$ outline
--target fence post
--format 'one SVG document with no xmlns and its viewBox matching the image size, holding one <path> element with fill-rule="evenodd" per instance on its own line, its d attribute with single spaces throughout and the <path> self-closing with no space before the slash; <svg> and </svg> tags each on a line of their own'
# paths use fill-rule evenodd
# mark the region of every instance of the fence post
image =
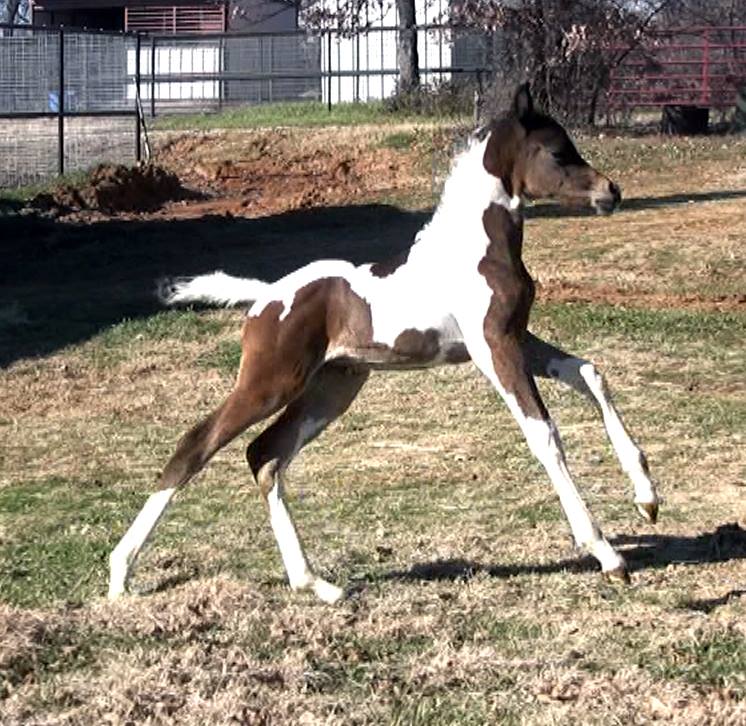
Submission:
<svg viewBox="0 0 746 726">
<path fill-rule="evenodd" d="M 703 106 L 709 106 L 709 56 L 710 52 L 709 35 L 709 31 L 705 28 L 703 35 L 703 52 L 702 75 L 702 96 L 701 101 Z"/>
<path fill-rule="evenodd" d="M 58 175 L 63 175 L 65 170 L 64 149 L 64 118 L 65 106 L 64 102 L 65 96 L 64 65 L 64 28 L 60 26 L 59 33 L 59 86 L 58 91 L 59 95 L 58 100 Z"/>
<path fill-rule="evenodd" d="M 139 165 L 141 161 L 141 137 L 140 114 L 141 103 L 140 101 L 141 67 L 140 57 L 141 51 L 141 35 L 137 32 L 136 39 L 135 80 L 135 114 L 136 128 L 135 132 L 136 148 L 136 161 Z"/>
<path fill-rule="evenodd" d="M 268 40 L 269 44 L 269 73 L 270 77 L 268 83 L 269 102 L 272 103 L 274 99 L 274 83 L 272 77 L 274 73 L 274 57 L 275 51 L 274 36 L 269 36 Z"/>
<path fill-rule="evenodd" d="M 332 108 L 332 50 L 331 27 L 327 35 L 327 72 L 328 76 L 327 91 L 327 107 L 329 112 L 331 112 Z"/>
<path fill-rule="evenodd" d="M 156 40 L 154 35 L 151 39 L 151 57 L 150 62 L 151 66 L 150 70 L 151 104 L 150 102 L 151 110 L 151 118 L 154 118 L 156 114 L 156 85 L 155 81 L 156 65 Z"/>
</svg>

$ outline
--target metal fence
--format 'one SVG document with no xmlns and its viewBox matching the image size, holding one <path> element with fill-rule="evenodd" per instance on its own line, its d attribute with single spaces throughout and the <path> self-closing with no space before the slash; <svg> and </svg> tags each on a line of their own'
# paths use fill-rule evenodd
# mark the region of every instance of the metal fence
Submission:
<svg viewBox="0 0 746 726">
<path fill-rule="evenodd" d="M 314 34 L 308 32 L 151 35 L 0 25 L 0 187 L 32 183 L 58 173 L 84 169 L 99 161 L 133 162 L 141 157 L 141 116 L 182 111 L 212 111 L 227 106 L 293 100 L 324 101 L 327 105 L 387 98 L 395 91 L 398 74 L 396 54 L 399 28 L 386 26 L 368 27 L 347 35 L 331 29 Z M 735 103 L 736 88 L 746 82 L 746 28 L 707 28 L 696 31 L 661 31 L 647 44 L 628 53 L 623 64 L 613 72 L 607 102 L 611 109 L 678 103 L 729 106 Z M 501 34 L 435 25 L 421 25 L 417 28 L 420 74 L 424 84 L 450 83 L 456 86 L 475 80 L 480 85 L 498 73 L 495 60 L 505 54 Z"/>
<path fill-rule="evenodd" d="M 0 25 L 0 187 L 34 183 L 53 175 L 84 169 L 99 161 L 133 161 L 140 157 L 140 131 L 135 94 L 128 91 L 137 85 L 136 74 L 129 73 L 126 64 L 127 52 L 135 51 L 141 40 L 136 35 L 18 26 Z"/>
<path fill-rule="evenodd" d="M 322 101 L 330 105 L 342 102 L 365 102 L 390 96 L 395 90 L 399 72 L 396 60 L 399 28 L 382 26 L 365 28 L 350 36 L 334 30 L 309 35 L 306 31 L 152 36 L 143 39 L 140 63 L 143 75 L 141 93 L 151 117 L 163 112 L 218 108 L 228 105 L 295 100 Z M 495 35 L 430 25 L 418 28 L 420 75 L 425 83 L 480 76 L 490 72 Z"/>
<path fill-rule="evenodd" d="M 708 108 L 731 108 L 735 106 L 739 88 L 746 86 L 746 26 L 682 28 L 655 31 L 644 43 L 627 54 L 622 63 L 612 71 L 608 93 L 608 102 L 611 109 L 623 109 L 672 105 L 697 106 Z"/>
<path fill-rule="evenodd" d="M 165 112 L 218 110 L 224 106 L 294 100 L 322 101 L 328 104 L 386 98 L 395 90 L 398 73 L 396 54 L 399 29 L 394 27 L 373 27 L 349 37 L 334 30 L 312 35 L 306 32 L 149 35 L 38 27 L 0 25 L 0 187 L 33 183 L 56 174 L 84 169 L 100 161 L 131 162 L 141 157 L 139 112 L 152 117 Z M 492 36 L 431 25 L 417 29 L 422 81 L 464 79 L 488 72 Z"/>
</svg>

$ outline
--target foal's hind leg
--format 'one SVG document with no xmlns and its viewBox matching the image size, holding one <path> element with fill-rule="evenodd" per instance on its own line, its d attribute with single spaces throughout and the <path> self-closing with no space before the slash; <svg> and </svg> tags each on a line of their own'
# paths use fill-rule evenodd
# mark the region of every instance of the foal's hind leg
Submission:
<svg viewBox="0 0 746 726">
<path fill-rule="evenodd" d="M 258 398 L 250 390 L 237 386 L 221 406 L 182 437 L 174 454 L 166 466 L 160 478 L 161 489 L 150 496 L 132 524 L 110 555 L 110 579 L 108 597 L 113 600 L 124 593 L 130 576 L 141 551 L 178 490 L 187 484 L 194 475 L 199 472 L 215 453 L 252 424 L 273 413 L 281 404 L 272 406 Z"/>
<path fill-rule="evenodd" d="M 654 524 L 658 516 L 659 498 L 650 476 L 646 457 L 629 434 L 612 402 L 607 386 L 601 374 L 591 362 L 571 355 L 527 332 L 524 342 L 524 352 L 532 374 L 558 380 L 585 395 L 596 404 L 602 415 L 607 434 L 623 470 L 627 473 L 634 485 L 634 503 L 641 514 Z"/>
<path fill-rule="evenodd" d="M 314 438 L 349 407 L 368 377 L 368 371 L 327 363 L 311 380 L 302 395 L 291 403 L 277 420 L 249 445 L 247 452 L 248 463 L 267 503 L 271 524 L 287 574 L 290 586 L 295 590 L 312 589 L 321 600 L 332 604 L 344 596 L 342 590 L 314 574 L 308 563 L 291 515 L 283 498 L 284 473 L 293 458 L 303 446 Z"/>
</svg>

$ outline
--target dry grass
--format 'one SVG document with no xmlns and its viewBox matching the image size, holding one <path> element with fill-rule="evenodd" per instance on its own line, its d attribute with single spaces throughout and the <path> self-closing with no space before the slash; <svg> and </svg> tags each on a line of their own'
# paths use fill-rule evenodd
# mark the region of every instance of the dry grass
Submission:
<svg viewBox="0 0 746 726">
<path fill-rule="evenodd" d="M 627 422 L 646 450 L 665 499 L 659 526 L 645 525 L 633 512 L 630 486 L 618 468 L 595 413 L 571 392 L 549 385 L 541 388 L 566 442 L 570 464 L 595 515 L 632 564 L 632 587 L 611 586 L 599 577 L 594 563 L 577 553 L 545 476 L 529 457 L 513 422 L 471 366 L 374 376 L 348 414 L 305 450 L 290 472 L 290 501 L 314 563 L 330 578 L 349 587 L 353 597 L 334 609 L 288 591 L 260 498 L 248 482 L 241 441 L 230 445 L 180 498 L 143 558 L 133 585 L 143 596 L 105 603 L 106 556 L 141 505 L 179 434 L 223 397 L 231 386 L 239 313 L 168 313 L 114 325 L 40 357 L 17 360 L 0 373 L 0 678 L 0 722 L 10 724 L 184 723 L 597 724 L 621 723 L 738 724 L 746 723 L 746 563 L 744 339 L 746 317 L 737 303 L 727 312 L 674 308 L 681 293 L 707 300 L 736 293 L 743 282 L 743 253 L 736 241 L 744 232 L 736 196 L 675 206 L 635 207 L 611 219 L 534 217 L 528 227 L 530 264 L 542 280 L 575 287 L 589 304 L 539 304 L 533 323 L 538 332 L 594 359 L 605 370 Z M 743 142 L 712 140 L 656 148 L 644 140 L 585 141 L 629 188 L 633 178 L 642 196 L 664 199 L 687 192 L 694 175 L 708 192 L 741 191 Z M 692 249 L 734 258 L 721 277 L 698 273 Z M 638 307 L 604 305 L 603 287 L 624 289 Z M 667 235 L 674 223 L 682 225 L 679 244 Z M 644 290 L 669 303 L 646 305 Z M 134 245 L 129 253 L 134 267 L 143 261 Z M 348 238 L 344 226 L 329 233 Z"/>
<path fill-rule="evenodd" d="M 620 291 L 625 297 L 659 296 L 658 307 L 675 307 L 690 300 L 734 300 L 744 305 L 743 272 L 746 268 L 746 253 L 741 242 L 746 234 L 746 215 L 742 214 L 746 197 L 746 140 L 730 138 L 713 138 L 692 140 L 589 139 L 580 143 L 593 163 L 622 185 L 624 196 L 623 213 L 610 218 L 541 219 L 528 227 L 531 241 L 525 256 L 531 269 L 543 283 L 580 288 L 580 299 L 608 299 L 610 291 Z"/>
</svg>

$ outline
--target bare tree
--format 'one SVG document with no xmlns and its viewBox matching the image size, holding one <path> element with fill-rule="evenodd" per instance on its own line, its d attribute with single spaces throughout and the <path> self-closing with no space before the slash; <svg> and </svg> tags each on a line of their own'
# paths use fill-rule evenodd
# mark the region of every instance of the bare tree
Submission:
<svg viewBox="0 0 746 726">
<path fill-rule="evenodd" d="M 396 7 L 398 18 L 397 65 L 399 72 L 399 91 L 410 92 L 417 89 L 420 84 L 419 64 L 416 23 L 416 9 L 415 0 L 380 0 L 373 2 L 366 0 L 341 0 L 334 8 L 321 0 L 299 0 L 299 12 L 307 26 L 318 29 L 333 28 L 343 34 L 353 34 L 366 30 L 388 13 L 392 7 Z"/>
<path fill-rule="evenodd" d="M 420 84 L 416 21 L 415 0 L 396 0 L 399 20 L 399 30 L 397 46 L 397 62 L 399 73 L 399 92 L 409 93 L 418 89 Z"/>
<path fill-rule="evenodd" d="M 0 0 L 0 22 L 7 23 L 11 23 L 28 22 L 30 9 L 28 0 Z"/>
<path fill-rule="evenodd" d="M 451 23 L 498 33 L 499 40 L 494 51 L 497 75 L 503 84 L 521 80 L 530 80 L 535 98 L 550 112 L 573 122 L 595 123 L 603 90 L 607 87 L 611 70 L 625 59 L 627 54 L 644 40 L 654 20 L 672 0 L 464 0 L 452 6 Z"/>
</svg>

